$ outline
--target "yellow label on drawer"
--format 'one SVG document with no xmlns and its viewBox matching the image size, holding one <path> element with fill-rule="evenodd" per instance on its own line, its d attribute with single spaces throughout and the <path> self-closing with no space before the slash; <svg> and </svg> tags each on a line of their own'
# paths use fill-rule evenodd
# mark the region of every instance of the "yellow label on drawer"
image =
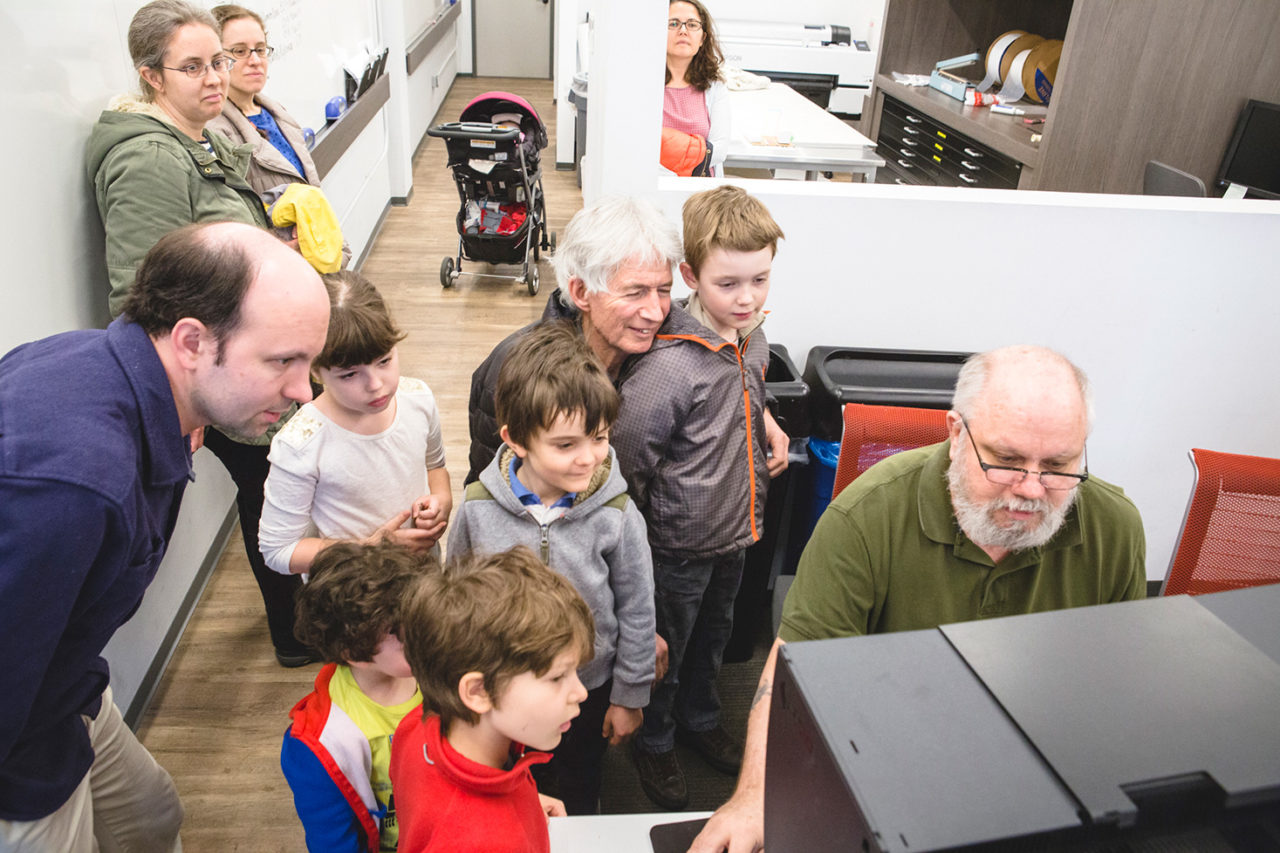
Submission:
<svg viewBox="0 0 1280 853">
<path fill-rule="evenodd" d="M 934 148 L 939 151 L 943 151 L 945 150 L 942 145 L 938 143 L 934 143 Z"/>
<path fill-rule="evenodd" d="M 947 134 L 943 131 L 939 130 L 935 132 L 940 138 L 947 139 Z"/>
<path fill-rule="evenodd" d="M 932 159 L 938 163 L 941 164 L 942 162 L 941 158 L 936 155 L 932 155 Z"/>
</svg>

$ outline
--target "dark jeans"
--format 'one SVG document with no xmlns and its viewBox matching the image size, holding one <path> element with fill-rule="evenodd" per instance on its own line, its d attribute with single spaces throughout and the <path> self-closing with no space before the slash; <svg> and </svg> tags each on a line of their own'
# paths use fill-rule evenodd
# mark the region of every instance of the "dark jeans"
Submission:
<svg viewBox="0 0 1280 853">
<path fill-rule="evenodd" d="M 553 760 L 543 765 L 535 765 L 532 770 L 540 792 L 563 799 L 568 815 L 597 815 L 602 776 L 602 761 L 609 741 L 602 736 L 603 721 L 610 705 L 611 679 L 588 693 L 588 697 L 580 704 L 580 713 L 553 752 Z"/>
<path fill-rule="evenodd" d="M 711 730 L 719 724 L 720 704 L 716 683 L 725 648 L 732 632 L 734 601 L 741 581 L 745 551 L 737 552 L 705 560 L 672 560 L 653 554 L 657 629 L 669 645 L 669 669 L 651 697 L 638 738 L 639 748 L 656 753 L 673 750 L 676 724 L 694 733 Z"/>
<path fill-rule="evenodd" d="M 265 481 L 270 467 L 267 458 L 269 447 L 265 445 L 248 445 L 233 441 L 214 428 L 208 427 L 205 431 L 204 443 L 226 467 L 237 488 L 237 505 L 246 554 L 264 602 L 271 639 L 276 650 L 287 655 L 306 653 L 306 648 L 294 635 L 294 599 L 302 584 L 301 576 L 280 574 L 267 567 L 259 549 L 258 532 L 264 499 L 263 492 Z"/>
</svg>

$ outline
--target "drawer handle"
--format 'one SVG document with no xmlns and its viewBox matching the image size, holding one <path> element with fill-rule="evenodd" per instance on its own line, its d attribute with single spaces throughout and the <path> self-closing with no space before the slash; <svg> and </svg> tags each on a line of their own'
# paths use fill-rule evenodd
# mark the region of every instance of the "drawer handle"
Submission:
<svg viewBox="0 0 1280 853">
<path fill-rule="evenodd" d="M 904 145 L 915 147 L 920 144 L 918 140 L 910 139 L 903 139 L 902 141 Z"/>
<path fill-rule="evenodd" d="M 971 163 L 966 160 L 962 160 L 961 165 L 965 168 L 971 171 L 978 171 L 982 168 L 980 166 Z"/>
<path fill-rule="evenodd" d="M 911 169 L 915 168 L 914 164 L 909 163 L 903 159 L 897 159 L 898 166 L 899 165 L 906 169 Z"/>
<path fill-rule="evenodd" d="M 905 117 L 907 121 L 915 124 L 921 124 L 923 120 L 910 114 L 906 114 Z"/>
<path fill-rule="evenodd" d="M 904 148 L 899 150 L 903 157 L 912 158 L 917 156 L 916 152 L 909 151 Z"/>
<path fill-rule="evenodd" d="M 978 179 L 972 177 L 966 174 L 961 173 L 957 175 L 961 180 L 969 184 L 973 185 L 979 183 Z"/>
<path fill-rule="evenodd" d="M 900 178 L 895 177 L 894 182 L 898 185 L 902 185 L 904 186 L 909 185 L 907 182 Z"/>
<path fill-rule="evenodd" d="M 966 155 L 976 158 L 980 158 L 984 156 L 982 152 L 973 149 L 966 146 L 963 150 Z"/>
<path fill-rule="evenodd" d="M 915 128 L 908 126 L 903 126 L 903 132 L 912 135 L 918 135 L 921 131 Z"/>
</svg>

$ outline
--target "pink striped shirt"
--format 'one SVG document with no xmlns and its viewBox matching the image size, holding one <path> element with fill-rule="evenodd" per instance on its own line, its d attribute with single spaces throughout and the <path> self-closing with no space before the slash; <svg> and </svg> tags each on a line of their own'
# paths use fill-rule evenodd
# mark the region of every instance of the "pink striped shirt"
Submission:
<svg viewBox="0 0 1280 853">
<path fill-rule="evenodd" d="M 710 119 L 706 103 L 706 93 L 691 86 L 677 88 L 668 86 L 664 88 L 663 126 L 708 139 L 710 128 Z"/>
</svg>

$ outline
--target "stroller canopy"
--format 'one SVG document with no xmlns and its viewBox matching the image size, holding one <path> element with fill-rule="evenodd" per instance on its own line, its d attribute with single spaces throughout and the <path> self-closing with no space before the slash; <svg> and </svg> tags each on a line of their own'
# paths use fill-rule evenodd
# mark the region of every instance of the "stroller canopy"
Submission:
<svg viewBox="0 0 1280 853">
<path fill-rule="evenodd" d="M 520 127 L 526 138 L 532 141 L 538 150 L 547 148 L 548 140 L 546 129 L 536 111 L 528 101 L 521 97 L 512 93 L 500 91 L 491 91 L 477 96 L 464 108 L 459 117 L 461 122 L 494 122 L 494 117 L 506 114 L 515 114 L 520 116 Z"/>
</svg>

